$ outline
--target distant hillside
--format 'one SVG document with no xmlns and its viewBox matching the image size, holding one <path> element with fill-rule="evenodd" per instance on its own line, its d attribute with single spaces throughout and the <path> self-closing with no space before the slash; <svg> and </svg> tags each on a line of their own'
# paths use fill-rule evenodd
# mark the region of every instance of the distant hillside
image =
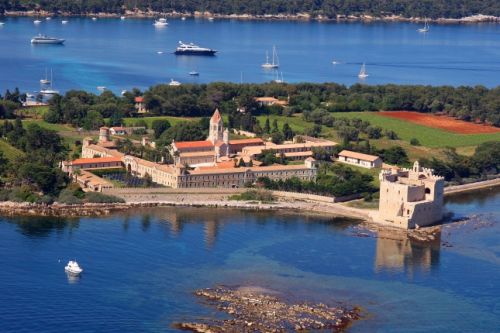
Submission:
<svg viewBox="0 0 500 333">
<path fill-rule="evenodd" d="M 393 14 L 405 17 L 452 18 L 459 18 L 479 14 L 500 16 L 500 0 L 356 0 L 167 0 L 36 0 L 0 0 L 0 13 L 7 11 L 26 11 L 39 9 L 51 12 L 64 12 L 74 14 L 83 14 L 104 12 L 117 14 L 137 8 L 142 11 L 173 12 L 193 13 L 195 11 L 207 11 L 212 13 L 226 15 L 230 14 L 273 15 L 281 14 L 290 15 L 295 15 L 299 13 L 307 13 L 313 16 L 322 15 L 333 19 L 338 15 L 361 15 L 384 16 Z"/>
</svg>

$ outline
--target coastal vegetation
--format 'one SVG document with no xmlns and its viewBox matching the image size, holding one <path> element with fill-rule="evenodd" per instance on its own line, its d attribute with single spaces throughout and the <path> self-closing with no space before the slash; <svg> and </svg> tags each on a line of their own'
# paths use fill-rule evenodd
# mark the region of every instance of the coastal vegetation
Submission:
<svg viewBox="0 0 500 333">
<path fill-rule="evenodd" d="M 276 201 L 276 199 L 270 191 L 259 189 L 250 189 L 240 194 L 236 194 L 229 197 L 229 200 L 248 201 L 258 201 L 266 203 L 268 203 Z"/>
<path fill-rule="evenodd" d="M 25 128 L 19 118 L 14 122 L 5 121 L 0 129 L 0 140 L 5 140 L 5 143 L 23 152 L 18 156 L 12 156 L 10 160 L 3 158 L 3 166 L 0 171 L 0 176 L 3 180 L 1 200 L 40 202 L 49 203 L 70 182 L 58 166 L 59 162 L 65 159 L 68 151 L 61 138 L 55 131 L 45 129 L 35 124 L 30 124 Z"/>
<path fill-rule="evenodd" d="M 262 177 L 257 180 L 257 186 L 263 188 L 271 190 L 291 191 L 295 192 L 315 194 L 338 197 L 349 196 L 359 194 L 371 199 L 371 194 L 378 190 L 372 184 L 373 178 L 371 175 L 355 170 L 345 165 L 341 164 L 321 163 L 316 181 L 303 181 L 295 177 L 284 180 L 280 180 L 274 181 L 266 177 Z"/>
<path fill-rule="evenodd" d="M 21 11 L 42 10 L 54 13 L 67 13 L 77 15 L 95 13 L 108 13 L 123 14 L 126 10 L 146 12 L 150 11 L 171 13 L 172 12 L 182 13 L 207 12 L 224 15 L 237 14 L 262 15 L 287 15 L 308 14 L 313 17 L 318 16 L 329 18 L 335 18 L 339 15 L 343 16 L 356 15 L 367 15 L 379 17 L 394 15 L 400 15 L 404 17 L 457 18 L 478 14 L 500 16 L 500 6 L 497 0 L 428 0 L 424 1 L 414 0 L 363 1 L 357 0 L 314 0 L 298 1 L 276 0 L 200 0 L 176 1 L 150 0 L 146 1 L 126 0 L 94 0 L 90 1 L 68 0 L 57 0 L 53 1 L 39 0 L 1 0 L 0 5 L 0 13 L 7 11 Z"/>
<path fill-rule="evenodd" d="M 209 117 L 217 107 L 230 118 L 229 125 L 247 130 L 253 130 L 257 123 L 254 117 L 264 114 L 289 116 L 302 113 L 317 112 L 341 113 L 375 111 L 413 111 L 432 114 L 440 114 L 466 121 L 477 122 L 500 126 L 500 87 L 489 89 L 481 86 L 471 87 L 392 85 L 384 85 L 372 86 L 356 84 L 349 87 L 333 83 L 316 84 L 312 83 L 286 84 L 267 83 L 261 84 L 240 84 L 215 82 L 208 84 L 187 84 L 177 87 L 162 85 L 154 86 L 144 92 L 144 102 L 150 116 L 191 117 Z M 113 125 L 122 123 L 124 117 L 131 117 L 134 113 L 134 98 L 142 93 L 136 89 L 132 92 L 128 92 L 122 97 L 118 97 L 107 91 L 98 96 L 84 91 L 69 91 L 63 96 L 56 96 L 51 100 L 49 110 L 43 117 L 48 123 L 66 123 L 81 127 L 88 123 L 93 128 L 97 127 L 96 118 L 107 119 L 106 124 Z M 289 100 L 289 106 L 285 108 L 274 106 L 262 106 L 253 99 L 260 96 L 271 96 Z M 239 113 L 237 109 L 246 111 Z M 261 128 L 265 125 L 259 124 Z"/>
</svg>

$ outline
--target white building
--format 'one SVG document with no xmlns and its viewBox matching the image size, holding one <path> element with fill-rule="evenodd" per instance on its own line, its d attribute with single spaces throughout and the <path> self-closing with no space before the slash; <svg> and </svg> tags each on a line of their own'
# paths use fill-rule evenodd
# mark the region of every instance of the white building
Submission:
<svg viewBox="0 0 500 333">
<path fill-rule="evenodd" d="M 383 161 L 379 156 L 370 155 L 356 152 L 347 150 L 344 150 L 339 153 L 338 161 L 344 163 L 358 166 L 370 169 L 373 168 L 378 168 L 382 167 Z"/>
</svg>

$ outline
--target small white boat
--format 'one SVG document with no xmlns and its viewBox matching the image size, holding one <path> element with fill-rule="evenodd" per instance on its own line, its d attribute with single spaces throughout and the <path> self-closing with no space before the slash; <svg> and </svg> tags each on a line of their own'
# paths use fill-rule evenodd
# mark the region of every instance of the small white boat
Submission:
<svg viewBox="0 0 500 333">
<path fill-rule="evenodd" d="M 208 20 L 210 21 L 214 21 L 214 17 L 209 17 Z"/>
<path fill-rule="evenodd" d="M 363 79 L 367 78 L 369 76 L 366 70 L 366 67 L 364 62 L 363 64 L 358 75 L 358 78 Z"/>
<path fill-rule="evenodd" d="M 97 20 L 97 17 L 92 17 L 92 20 L 95 21 Z"/>
<path fill-rule="evenodd" d="M 53 18 L 49 17 L 46 17 L 46 20 L 51 20 Z"/>
<path fill-rule="evenodd" d="M 195 71 L 191 71 L 190 70 L 189 75 L 194 76 L 199 76 L 199 72 Z"/>
<path fill-rule="evenodd" d="M 186 17 L 182 17 L 181 20 L 184 21 L 186 20 Z"/>
<path fill-rule="evenodd" d="M 172 78 L 169 84 L 169 86 L 180 86 L 181 84 L 180 82 L 173 79 Z"/>
<path fill-rule="evenodd" d="M 279 67 L 279 61 L 275 46 L 273 46 L 272 63 L 269 62 L 269 59 L 267 51 L 266 52 L 266 62 L 260 66 L 263 68 L 266 69 L 274 69 Z"/>
<path fill-rule="evenodd" d="M 36 24 L 40 24 L 41 22 L 41 20 L 34 20 L 33 23 Z"/>
<path fill-rule="evenodd" d="M 168 23 L 166 19 L 164 18 L 159 18 L 159 19 L 155 21 L 153 25 L 156 27 L 163 27 L 168 25 Z"/>
<path fill-rule="evenodd" d="M 83 270 L 78 264 L 76 261 L 69 261 L 67 265 L 65 267 L 65 271 L 71 274 L 78 275 L 82 273 L 83 271 Z"/>
<path fill-rule="evenodd" d="M 333 65 L 337 65 L 341 63 L 340 62 L 335 60 L 333 60 L 332 63 Z"/>
<path fill-rule="evenodd" d="M 280 73 L 276 72 L 276 78 L 272 81 L 275 83 L 285 83 L 284 79 L 283 78 L 283 72 Z M 278 75 L 281 74 L 281 77 Z"/>
<path fill-rule="evenodd" d="M 102 86 L 97 86 L 97 90 L 101 91 L 105 91 L 107 88 L 108 87 Z"/>
<path fill-rule="evenodd" d="M 418 32 L 425 33 L 429 32 L 430 28 L 427 20 L 425 20 L 424 25 L 424 27 L 419 29 L 418 28 Z"/>
<path fill-rule="evenodd" d="M 0 26 L 3 26 L 5 23 L 4 22 L 0 22 Z"/>
<path fill-rule="evenodd" d="M 66 24 L 69 22 L 66 20 L 62 20 L 61 22 L 62 24 Z"/>
<path fill-rule="evenodd" d="M 157 54 L 161 55 L 162 54 L 165 52 L 161 51 L 157 51 Z"/>
<path fill-rule="evenodd" d="M 121 16 L 120 18 L 121 20 L 125 20 L 127 18 L 125 16 Z"/>
</svg>

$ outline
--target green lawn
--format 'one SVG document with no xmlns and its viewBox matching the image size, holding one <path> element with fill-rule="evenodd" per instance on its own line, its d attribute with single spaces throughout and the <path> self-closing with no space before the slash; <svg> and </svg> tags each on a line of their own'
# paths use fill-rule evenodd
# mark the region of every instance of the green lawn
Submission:
<svg viewBox="0 0 500 333">
<path fill-rule="evenodd" d="M 44 114 L 48 112 L 49 108 L 48 106 L 35 106 L 37 107 L 32 107 L 22 108 L 15 111 L 16 115 L 26 118 L 42 119 L 44 115 Z"/>
<path fill-rule="evenodd" d="M 42 120 L 23 120 L 23 124 L 26 126 L 33 123 L 38 125 L 43 128 L 50 130 L 53 130 L 58 132 L 75 130 L 72 126 L 63 124 L 54 124 L 46 122 Z"/>
<path fill-rule="evenodd" d="M 500 141 L 500 133 L 488 134 L 472 134 L 467 135 L 457 134 L 438 129 L 415 124 L 401 120 L 381 116 L 374 112 L 348 112 L 344 113 L 332 113 L 335 118 L 359 118 L 368 121 L 373 125 L 396 132 L 401 139 L 405 141 L 409 141 L 413 138 L 417 138 L 423 146 L 434 148 L 454 147 L 475 146 L 487 141 Z"/>
<path fill-rule="evenodd" d="M 16 148 L 12 146 L 6 142 L 4 140 L 0 139 L 0 151 L 2 151 L 7 159 L 11 160 L 11 161 L 15 159 L 16 157 L 24 155 L 24 153 Z"/>
<path fill-rule="evenodd" d="M 147 124 L 149 129 L 150 127 L 151 129 L 152 122 L 155 120 L 168 120 L 172 126 L 175 125 L 180 122 L 189 121 L 193 121 L 198 120 L 201 118 L 194 117 L 190 118 L 184 117 L 162 116 L 157 116 L 155 117 L 131 118 L 123 118 L 125 126 L 132 126 L 140 120 L 144 120 Z"/>
</svg>

